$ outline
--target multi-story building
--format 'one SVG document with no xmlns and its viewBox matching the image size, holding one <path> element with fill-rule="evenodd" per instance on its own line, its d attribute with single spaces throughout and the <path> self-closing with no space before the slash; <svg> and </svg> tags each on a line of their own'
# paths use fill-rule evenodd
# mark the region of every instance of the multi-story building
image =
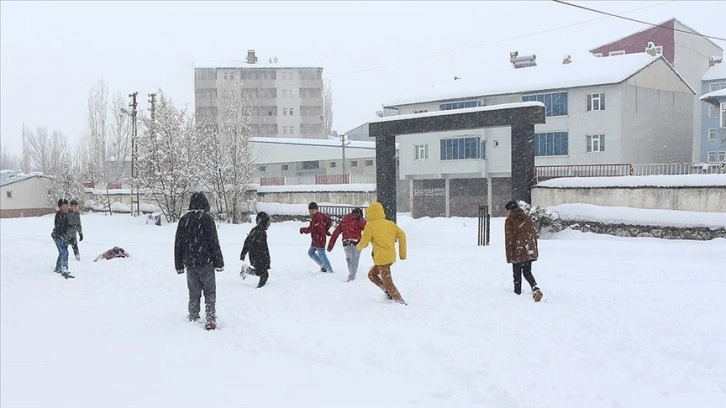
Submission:
<svg viewBox="0 0 726 408">
<path fill-rule="evenodd" d="M 430 115 L 437 111 L 529 101 L 544 102 L 547 123 L 535 126 L 535 162 L 536 166 L 637 163 L 682 163 L 691 161 L 693 104 L 694 91 L 664 57 L 641 53 L 608 58 L 565 59 L 562 64 L 524 67 L 477 78 L 476 83 L 469 83 L 463 80 L 453 81 L 448 89 L 441 89 L 435 94 L 425 95 L 384 103 L 384 112 Z M 492 203 L 492 214 L 501 215 L 503 204 L 512 196 L 509 190 L 511 173 L 518 169 L 511 169 L 511 137 L 509 128 L 489 128 L 466 131 L 455 131 L 399 136 L 399 182 L 409 184 L 413 215 L 447 215 L 471 216 L 476 214 L 476 203 Z M 448 205 L 442 203 L 423 212 L 417 205 L 417 196 L 425 197 L 427 191 L 439 192 L 442 200 L 448 196 Z"/>
<path fill-rule="evenodd" d="M 723 49 L 712 41 L 676 19 L 671 19 L 657 26 L 649 28 L 590 50 L 593 55 L 603 57 L 634 53 L 641 53 L 648 49 L 657 54 L 663 55 L 666 60 L 671 63 L 679 74 L 683 76 L 687 83 L 698 92 L 701 86 L 701 81 L 713 60 L 720 60 L 723 56 Z M 693 161 L 697 161 L 704 153 L 701 143 L 701 116 L 699 113 L 703 105 L 699 100 L 700 92 L 694 96 L 693 136 Z"/>
<path fill-rule="evenodd" d="M 261 137 L 285 137 L 318 139 L 327 137 L 324 127 L 323 104 L 323 85 L 322 74 L 323 68 L 311 66 L 294 66 L 278 64 L 276 58 L 264 62 L 259 62 L 254 50 L 249 50 L 245 61 L 219 66 L 207 66 L 195 67 L 195 112 L 197 117 L 214 118 L 219 124 L 219 97 L 232 81 L 240 81 L 251 105 L 251 118 L 252 136 Z"/>
<path fill-rule="evenodd" d="M 702 88 L 703 97 L 702 95 L 701 124 L 702 128 L 701 137 L 701 155 L 700 160 L 706 162 L 726 162 L 726 63 L 718 63 L 711 67 L 703 77 Z"/>
</svg>

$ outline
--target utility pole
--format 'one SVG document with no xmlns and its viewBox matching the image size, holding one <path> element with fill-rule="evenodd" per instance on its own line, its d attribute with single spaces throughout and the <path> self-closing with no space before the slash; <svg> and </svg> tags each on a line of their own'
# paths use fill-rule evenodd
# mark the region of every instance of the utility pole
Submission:
<svg viewBox="0 0 726 408">
<path fill-rule="evenodd" d="M 128 105 L 132 108 L 131 117 L 132 115 L 132 166 L 131 170 L 132 176 L 132 209 L 131 214 L 134 215 L 133 208 L 133 202 L 135 198 L 136 210 L 136 216 L 140 215 L 139 189 L 137 179 L 138 178 L 137 157 L 138 153 L 137 148 L 138 145 L 137 140 L 137 99 L 138 91 L 128 95 L 132 98 L 132 102 Z M 135 196 L 133 190 L 136 189 Z"/>
<path fill-rule="evenodd" d="M 345 149 L 346 145 L 350 143 L 345 139 L 347 139 L 346 134 L 345 134 L 338 136 L 337 132 L 335 131 L 334 130 L 334 134 L 339 137 L 340 137 L 342 150 L 342 168 L 343 180 L 345 184 L 348 184 L 348 178 L 346 170 L 346 160 Z"/>
</svg>

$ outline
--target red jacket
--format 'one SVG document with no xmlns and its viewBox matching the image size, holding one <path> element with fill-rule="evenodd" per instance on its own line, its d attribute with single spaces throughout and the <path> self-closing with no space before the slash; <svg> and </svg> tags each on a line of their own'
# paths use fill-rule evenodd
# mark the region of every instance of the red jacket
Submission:
<svg viewBox="0 0 726 408">
<path fill-rule="evenodd" d="M 311 218 L 310 225 L 307 227 L 300 228 L 300 234 L 311 234 L 312 246 L 319 249 L 326 247 L 326 234 L 332 223 L 332 219 L 328 216 L 318 211 Z"/>
<path fill-rule="evenodd" d="M 360 240 L 362 232 L 366 224 L 366 220 L 362 217 L 356 214 L 347 214 L 342 219 L 340 224 L 335 229 L 330 239 L 327 249 L 331 251 L 334 246 L 338 236 L 342 233 L 343 241 L 350 240 L 356 241 L 356 244 Z"/>
</svg>

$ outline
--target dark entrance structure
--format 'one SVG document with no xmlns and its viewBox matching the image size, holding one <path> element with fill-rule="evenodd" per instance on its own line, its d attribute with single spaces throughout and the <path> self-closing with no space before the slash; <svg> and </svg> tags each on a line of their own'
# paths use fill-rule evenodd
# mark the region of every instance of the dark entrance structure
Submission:
<svg viewBox="0 0 726 408">
<path fill-rule="evenodd" d="M 399 118 L 395 116 L 369 123 L 369 135 L 376 138 L 376 178 L 378 201 L 383 205 L 388 219 L 396 222 L 396 182 L 395 136 L 422 133 L 510 126 L 512 143 L 511 158 L 511 183 L 512 199 L 531 202 L 531 188 L 534 184 L 534 124 L 545 124 L 545 108 L 541 102 L 524 102 L 515 104 L 497 105 L 472 109 L 465 112 L 445 111 L 435 115 L 427 114 Z"/>
</svg>

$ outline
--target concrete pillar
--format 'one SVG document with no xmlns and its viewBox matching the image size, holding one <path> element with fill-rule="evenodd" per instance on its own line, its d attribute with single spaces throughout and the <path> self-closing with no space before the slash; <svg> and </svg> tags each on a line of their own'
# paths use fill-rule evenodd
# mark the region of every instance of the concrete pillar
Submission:
<svg viewBox="0 0 726 408">
<path fill-rule="evenodd" d="M 377 201 L 383 205 L 387 219 L 395 222 L 397 209 L 396 200 L 396 171 L 395 148 L 395 136 L 388 137 L 376 136 L 376 167 Z"/>
<path fill-rule="evenodd" d="M 531 204 L 531 189 L 534 184 L 534 173 L 535 169 L 534 152 L 534 124 L 520 124 L 511 126 L 511 138 L 512 142 L 511 155 L 511 178 L 512 200 L 521 200 Z"/>
</svg>

